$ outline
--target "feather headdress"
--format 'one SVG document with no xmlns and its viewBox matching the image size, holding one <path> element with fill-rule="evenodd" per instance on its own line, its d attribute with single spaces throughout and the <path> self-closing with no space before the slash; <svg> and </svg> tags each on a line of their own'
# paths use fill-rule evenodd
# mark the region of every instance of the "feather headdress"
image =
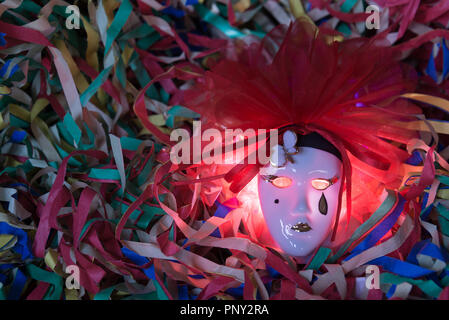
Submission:
<svg viewBox="0 0 449 320">
<path fill-rule="evenodd" d="M 397 188 L 401 180 L 399 167 L 409 156 L 404 147 L 410 139 L 417 137 L 417 132 L 406 129 L 404 123 L 416 119 L 416 115 L 422 113 L 419 108 L 398 96 L 414 91 L 417 78 L 412 68 L 400 62 L 394 50 L 386 46 L 378 39 L 352 39 L 339 42 L 334 40 L 336 35 L 319 29 L 304 20 L 298 20 L 286 28 L 276 28 L 261 41 L 238 45 L 233 55 L 227 55 L 196 81 L 195 86 L 184 93 L 184 105 L 202 115 L 202 121 L 218 128 L 241 129 L 279 129 L 280 135 L 288 129 L 302 135 L 316 132 L 337 148 L 342 157 L 348 209 L 350 213 L 351 179 L 354 169 L 388 187 Z M 258 165 L 239 164 L 227 173 L 226 180 L 231 183 L 231 190 L 237 192 L 258 173 Z"/>
</svg>

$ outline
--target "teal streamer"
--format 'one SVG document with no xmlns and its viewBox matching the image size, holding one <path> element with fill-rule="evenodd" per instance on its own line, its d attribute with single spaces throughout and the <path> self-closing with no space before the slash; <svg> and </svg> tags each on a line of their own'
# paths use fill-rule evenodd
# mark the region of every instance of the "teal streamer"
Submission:
<svg viewBox="0 0 449 320">
<path fill-rule="evenodd" d="M 107 31 L 106 43 L 104 53 L 105 58 L 109 51 L 115 39 L 119 34 L 121 30 L 125 24 L 132 11 L 132 6 L 129 0 L 123 0 L 110 26 Z"/>
<path fill-rule="evenodd" d="M 228 38 L 241 38 L 247 35 L 237 29 L 231 26 L 226 20 L 210 11 L 204 6 L 200 4 L 194 6 L 196 11 L 200 16 L 203 20 L 213 25 L 225 34 Z"/>
<path fill-rule="evenodd" d="M 111 70 L 113 66 L 110 66 L 102 71 L 97 77 L 81 95 L 80 98 L 82 106 L 85 106 L 92 96 L 94 95 L 107 79 Z"/>
</svg>

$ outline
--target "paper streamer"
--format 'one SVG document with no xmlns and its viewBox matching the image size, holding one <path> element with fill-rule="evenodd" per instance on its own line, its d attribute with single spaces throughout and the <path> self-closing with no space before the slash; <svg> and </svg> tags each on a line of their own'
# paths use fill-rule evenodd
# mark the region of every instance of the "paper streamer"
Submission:
<svg viewBox="0 0 449 320">
<path fill-rule="evenodd" d="M 449 172 L 447 139 L 449 124 L 444 118 L 449 109 L 447 77 L 449 73 L 448 31 L 435 27 L 449 24 L 449 7 L 446 1 L 436 1 L 432 6 L 418 1 L 399 3 L 379 0 L 380 24 L 378 29 L 367 29 L 365 3 L 349 0 L 338 4 L 327 1 L 268 1 L 261 3 L 246 1 L 185 1 L 161 3 L 151 0 L 78 2 L 79 16 L 65 12 L 69 3 L 57 0 L 47 2 L 6 0 L 0 6 L 0 299 L 56 300 L 223 299 L 447 299 L 449 232 Z M 200 116 L 181 104 L 184 89 L 189 88 L 193 80 L 244 42 L 258 41 L 279 25 L 299 18 L 306 19 L 321 27 L 341 32 L 330 42 L 376 36 L 397 50 L 399 59 L 410 62 L 419 84 L 414 92 L 391 98 L 397 103 L 413 103 L 423 110 L 406 128 L 421 131 L 415 139 L 403 142 L 411 158 L 402 167 L 403 180 L 398 188 L 385 189 L 376 209 L 367 205 L 363 220 L 346 229 L 341 243 L 319 247 L 306 263 L 296 261 L 266 243 L 261 232 L 259 211 L 238 200 L 224 180 L 227 171 L 217 166 L 175 165 L 170 162 L 170 133 L 177 128 L 190 129 L 193 120 L 201 120 Z M 381 270 L 381 290 L 362 290 L 365 267 L 376 264 Z M 79 267 L 80 289 L 69 289 L 65 285 L 70 264 Z"/>
</svg>

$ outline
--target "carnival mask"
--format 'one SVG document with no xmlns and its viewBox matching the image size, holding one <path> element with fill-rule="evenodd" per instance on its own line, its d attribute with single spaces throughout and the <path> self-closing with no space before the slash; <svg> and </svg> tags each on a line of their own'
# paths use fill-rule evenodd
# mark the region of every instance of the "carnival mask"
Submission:
<svg viewBox="0 0 449 320">
<path fill-rule="evenodd" d="M 260 203 L 267 226 L 272 237 L 283 251 L 291 256 L 304 257 L 308 256 L 328 238 L 337 214 L 342 174 L 342 164 L 338 150 L 320 135 L 316 133 L 300 136 L 298 143 L 296 133 L 287 130 L 283 136 L 283 146 L 277 146 L 272 156 L 272 161 L 259 173 L 258 187 Z"/>
</svg>

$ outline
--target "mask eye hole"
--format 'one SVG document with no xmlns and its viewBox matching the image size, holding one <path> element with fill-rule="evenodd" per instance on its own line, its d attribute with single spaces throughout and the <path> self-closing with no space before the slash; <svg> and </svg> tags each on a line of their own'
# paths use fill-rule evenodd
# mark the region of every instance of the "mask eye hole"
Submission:
<svg viewBox="0 0 449 320">
<path fill-rule="evenodd" d="M 326 189 L 332 184 L 330 180 L 318 178 L 319 179 L 313 179 L 311 182 L 312 186 L 317 190 L 324 190 Z"/>
<path fill-rule="evenodd" d="M 273 185 L 279 188 L 285 188 L 289 187 L 292 183 L 293 182 L 291 178 L 287 177 L 277 177 L 273 179 L 272 178 L 271 182 Z"/>
</svg>

